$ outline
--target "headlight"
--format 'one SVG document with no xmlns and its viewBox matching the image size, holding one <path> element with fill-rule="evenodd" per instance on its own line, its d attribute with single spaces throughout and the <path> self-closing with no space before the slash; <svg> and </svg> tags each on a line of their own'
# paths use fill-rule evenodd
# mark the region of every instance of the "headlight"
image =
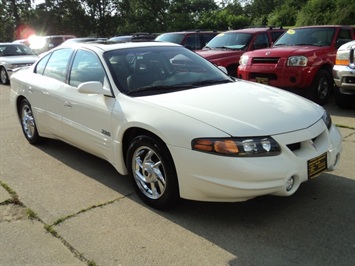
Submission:
<svg viewBox="0 0 355 266">
<path fill-rule="evenodd" d="M 287 62 L 287 66 L 306 66 L 308 62 L 308 58 L 304 56 L 291 56 L 293 57 L 289 57 Z"/>
<path fill-rule="evenodd" d="M 245 55 L 243 55 L 240 57 L 239 64 L 243 66 L 247 65 L 247 62 L 249 58 L 249 56 Z"/>
<path fill-rule="evenodd" d="M 330 116 L 325 110 L 324 113 L 322 117 L 322 119 L 326 125 L 329 130 L 332 124 L 332 121 Z"/>
<path fill-rule="evenodd" d="M 249 138 L 200 138 L 192 140 L 192 149 L 198 151 L 215 154 L 226 156 L 244 157 L 263 156 L 274 156 L 280 154 L 281 150 L 279 145 L 273 138 L 269 137 L 251 137 Z"/>
<path fill-rule="evenodd" d="M 349 50 L 345 50 L 339 51 L 339 49 L 336 56 L 336 60 L 335 64 L 338 65 L 349 65 L 350 61 L 349 60 L 349 55 L 350 51 Z"/>
</svg>

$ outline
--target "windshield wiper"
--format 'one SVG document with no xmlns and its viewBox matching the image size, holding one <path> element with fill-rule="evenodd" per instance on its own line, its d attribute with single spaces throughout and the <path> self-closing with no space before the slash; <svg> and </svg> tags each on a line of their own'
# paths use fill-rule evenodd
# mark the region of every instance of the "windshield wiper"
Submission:
<svg viewBox="0 0 355 266">
<path fill-rule="evenodd" d="M 207 80 L 191 83 L 191 85 L 196 86 L 205 86 L 217 84 L 220 84 L 233 82 L 233 81 L 228 79 L 224 79 L 222 80 Z"/>
<path fill-rule="evenodd" d="M 222 47 L 215 47 L 215 49 L 219 49 L 234 50 L 240 50 L 240 48 L 233 48 L 225 46 L 220 46 Z"/>
<path fill-rule="evenodd" d="M 195 87 L 190 84 L 185 84 L 183 85 L 169 85 L 171 86 L 165 85 L 147 86 L 137 88 L 133 90 L 126 92 L 126 95 L 129 95 L 137 93 L 145 92 L 160 93 L 164 93 L 171 92 L 179 90 L 189 89 Z"/>
<path fill-rule="evenodd" d="M 292 46 L 289 44 L 274 44 L 273 47 L 280 46 Z"/>
</svg>

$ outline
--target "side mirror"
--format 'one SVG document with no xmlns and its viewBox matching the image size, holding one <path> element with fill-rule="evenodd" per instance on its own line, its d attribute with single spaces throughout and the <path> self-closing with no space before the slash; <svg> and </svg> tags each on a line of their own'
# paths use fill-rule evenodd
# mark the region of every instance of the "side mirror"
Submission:
<svg viewBox="0 0 355 266">
<path fill-rule="evenodd" d="M 101 82 L 95 81 L 88 81 L 90 82 L 86 82 L 79 84 L 78 89 L 79 92 L 85 94 L 101 94 L 111 96 L 111 95 L 110 91 L 106 88 L 104 88 Z"/>
</svg>

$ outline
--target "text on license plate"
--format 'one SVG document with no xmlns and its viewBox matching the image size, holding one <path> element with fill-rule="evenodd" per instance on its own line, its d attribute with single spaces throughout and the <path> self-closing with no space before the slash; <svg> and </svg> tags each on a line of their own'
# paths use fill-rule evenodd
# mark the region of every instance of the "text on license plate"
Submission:
<svg viewBox="0 0 355 266">
<path fill-rule="evenodd" d="M 262 77 L 256 77 L 256 82 L 264 84 L 268 84 L 268 78 Z"/>
<path fill-rule="evenodd" d="M 308 160 L 307 164 L 308 166 L 308 178 L 310 179 L 318 175 L 323 172 L 327 169 L 327 153 L 325 153 L 315 158 Z"/>
</svg>

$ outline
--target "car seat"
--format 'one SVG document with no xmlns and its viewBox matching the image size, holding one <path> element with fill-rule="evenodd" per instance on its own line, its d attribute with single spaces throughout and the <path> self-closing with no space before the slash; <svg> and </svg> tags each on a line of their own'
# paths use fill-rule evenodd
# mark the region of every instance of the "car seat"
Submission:
<svg viewBox="0 0 355 266">
<path fill-rule="evenodd" d="M 157 60 L 155 60 L 148 54 L 142 57 L 138 58 L 135 64 L 134 73 L 127 78 L 127 83 L 129 91 L 130 90 L 132 90 L 149 85 L 161 79 L 159 75 L 159 69 L 157 66 Z"/>
</svg>

